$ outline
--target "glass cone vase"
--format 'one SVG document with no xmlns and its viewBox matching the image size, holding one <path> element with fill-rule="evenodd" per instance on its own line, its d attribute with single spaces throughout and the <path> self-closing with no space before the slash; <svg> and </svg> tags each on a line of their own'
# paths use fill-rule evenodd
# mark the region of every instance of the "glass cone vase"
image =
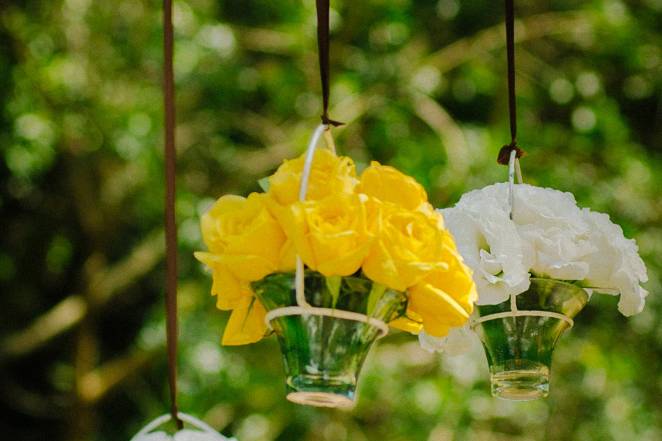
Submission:
<svg viewBox="0 0 662 441">
<path fill-rule="evenodd" d="M 380 335 L 380 329 L 372 324 L 343 318 L 306 314 L 277 317 L 270 323 L 278 338 L 285 366 L 286 375 L 287 399 L 295 403 L 322 407 L 350 407 L 354 404 L 357 382 L 361 368 L 370 349 Z M 373 289 L 373 281 L 357 277 L 347 277 L 328 279 L 319 273 L 307 271 L 305 275 L 305 294 L 307 302 L 314 307 L 331 308 L 364 314 L 387 323 L 403 314 L 406 309 L 406 296 L 402 293 L 390 290 Z M 293 273 L 280 273 L 270 275 L 253 284 L 254 291 L 267 310 L 271 311 L 279 308 L 297 305 Z"/>
<path fill-rule="evenodd" d="M 545 316 L 512 316 L 483 321 L 474 327 L 483 344 L 489 365 L 492 396 L 512 400 L 529 400 L 546 397 L 549 391 L 549 382 L 553 351 L 556 343 L 563 332 L 571 326 L 561 318 Z M 562 314 L 571 319 L 581 311 L 588 301 L 588 296 L 585 290 L 576 285 L 553 279 L 532 278 L 529 290 L 516 296 L 517 307 L 518 311 L 544 311 Z M 510 300 L 497 305 L 479 305 L 478 310 L 481 317 L 511 311 Z"/>
</svg>

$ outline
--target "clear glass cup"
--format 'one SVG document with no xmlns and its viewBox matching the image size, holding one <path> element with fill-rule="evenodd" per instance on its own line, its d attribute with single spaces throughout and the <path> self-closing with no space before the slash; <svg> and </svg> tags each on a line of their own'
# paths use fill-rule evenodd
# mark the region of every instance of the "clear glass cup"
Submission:
<svg viewBox="0 0 662 441">
<path fill-rule="evenodd" d="M 276 318 L 270 323 L 278 338 L 285 366 L 288 400 L 301 404 L 326 407 L 351 407 L 354 403 L 359 373 L 367 355 L 380 333 L 378 328 L 367 323 L 340 318 L 306 314 Z M 336 300 L 326 278 L 317 272 L 307 271 L 305 275 L 305 296 L 310 306 L 344 310 L 368 315 L 368 306 L 372 302 L 370 316 L 388 323 L 406 312 L 406 296 L 402 293 L 388 289 L 370 299 L 374 282 L 358 277 L 341 277 Z M 293 273 L 280 273 L 270 275 L 252 285 L 255 293 L 268 311 L 287 306 L 296 306 L 296 296 Z"/>
<path fill-rule="evenodd" d="M 474 328 L 483 343 L 490 370 L 491 392 L 493 396 L 505 399 L 522 401 L 546 397 L 549 392 L 549 382 L 553 350 L 560 336 L 571 325 L 558 317 L 520 316 L 493 319 L 477 324 Z M 548 311 L 562 314 L 572 319 L 581 311 L 588 301 L 588 295 L 584 289 L 574 284 L 553 279 L 541 278 L 531 278 L 531 286 L 527 291 L 516 296 L 518 310 Z M 481 316 L 511 311 L 510 300 L 497 305 L 480 305 L 477 310 Z"/>
</svg>

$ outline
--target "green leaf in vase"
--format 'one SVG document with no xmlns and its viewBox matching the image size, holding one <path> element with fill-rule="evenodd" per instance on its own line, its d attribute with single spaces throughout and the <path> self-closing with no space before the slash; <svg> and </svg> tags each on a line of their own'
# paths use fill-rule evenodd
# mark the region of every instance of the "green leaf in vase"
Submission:
<svg viewBox="0 0 662 441">
<path fill-rule="evenodd" d="M 370 292 L 368 300 L 367 313 L 368 316 L 371 316 L 378 301 L 383 295 L 386 289 L 385 286 L 377 283 L 373 283 L 372 288 Z"/>
<path fill-rule="evenodd" d="M 269 177 L 264 177 L 264 178 L 257 180 L 258 184 L 260 187 L 264 192 L 268 192 L 270 186 L 269 183 Z"/>
<path fill-rule="evenodd" d="M 342 281 L 342 276 L 326 276 L 326 285 L 328 290 L 332 297 L 332 307 L 335 308 L 340 294 L 340 289 Z"/>
</svg>

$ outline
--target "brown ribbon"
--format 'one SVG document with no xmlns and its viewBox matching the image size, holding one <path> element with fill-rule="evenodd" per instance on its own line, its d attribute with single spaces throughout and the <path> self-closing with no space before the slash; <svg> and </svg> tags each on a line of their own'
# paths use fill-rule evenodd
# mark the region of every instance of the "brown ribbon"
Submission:
<svg viewBox="0 0 662 441">
<path fill-rule="evenodd" d="M 509 112 L 511 140 L 510 144 L 505 145 L 500 149 L 497 160 L 498 164 L 508 165 L 511 151 L 516 150 L 517 158 L 520 158 L 526 154 L 522 149 L 517 146 L 516 92 L 515 81 L 515 59 L 514 36 L 514 0 L 505 0 L 505 18 L 506 34 L 507 52 L 508 74 Z"/>
<path fill-rule="evenodd" d="M 330 79 L 329 55 L 330 49 L 329 22 L 330 4 L 330 0 L 316 0 L 317 18 L 317 36 L 320 74 L 322 87 L 323 107 L 323 113 L 321 116 L 322 122 L 327 125 L 339 126 L 345 123 L 332 120 L 328 115 Z"/>
<path fill-rule="evenodd" d="M 174 81 L 173 64 L 173 35 L 172 12 L 172 0 L 164 0 L 163 7 L 164 44 L 163 85 L 164 106 L 165 172 L 165 232 L 166 254 L 166 294 L 165 298 L 166 312 L 166 326 L 168 369 L 168 378 L 170 394 L 170 413 L 180 431 L 183 427 L 183 423 L 178 417 L 177 402 L 177 341 L 178 337 L 177 324 L 177 235 L 175 213 L 175 191 L 176 168 L 175 127 Z"/>
</svg>

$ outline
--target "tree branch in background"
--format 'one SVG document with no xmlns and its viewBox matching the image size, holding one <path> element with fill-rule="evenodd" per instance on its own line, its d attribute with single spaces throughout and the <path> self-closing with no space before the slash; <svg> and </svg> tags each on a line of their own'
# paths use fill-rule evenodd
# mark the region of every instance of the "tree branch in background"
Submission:
<svg viewBox="0 0 662 441">
<path fill-rule="evenodd" d="M 301 47 L 301 41 L 291 34 L 270 29 L 241 26 L 232 26 L 241 47 L 247 50 L 276 54 L 292 54 L 297 47 Z"/>
<path fill-rule="evenodd" d="M 41 316 L 35 319 L 27 328 L 5 338 L 3 342 L 1 351 L 2 357 L 9 357 L 14 358 L 26 355 L 43 345 L 56 336 L 68 330 L 80 322 L 87 312 L 88 308 L 87 304 L 81 295 L 73 295 L 60 302 L 50 310 Z"/>
<path fill-rule="evenodd" d="M 0 351 L 0 359 L 7 358 L 17 358 L 29 354 L 42 346 L 55 337 L 67 331 L 78 324 L 92 308 L 101 307 L 116 295 L 153 269 L 160 260 L 164 251 L 162 233 L 159 229 L 148 236 L 124 259 L 105 271 L 101 271 L 93 277 L 88 288 L 93 304 L 89 305 L 80 294 L 73 295 L 63 300 L 51 309 L 36 319 L 26 328 L 4 339 Z"/>
<path fill-rule="evenodd" d="M 89 290 L 95 307 L 102 306 L 109 301 L 112 297 L 132 284 L 153 269 L 160 261 L 164 253 L 164 248 L 163 231 L 160 229 L 151 233 L 131 251 L 127 258 L 117 263 L 104 272 L 100 271 L 91 279 Z"/>
<path fill-rule="evenodd" d="M 87 373 L 80 379 L 78 391 L 79 399 L 88 405 L 92 405 L 101 399 L 116 386 L 120 384 L 130 376 L 135 374 L 148 365 L 158 354 L 163 352 L 162 347 L 157 350 L 147 351 L 134 349 L 130 354 L 119 357 Z"/>
<path fill-rule="evenodd" d="M 469 169 L 470 163 L 468 143 L 460 127 L 443 107 L 430 97 L 422 93 L 412 92 L 411 98 L 416 115 L 429 125 L 432 129 L 439 137 L 445 150 L 450 166 L 446 169 L 457 179 L 465 176 Z"/>
<path fill-rule="evenodd" d="M 422 61 L 420 65 L 435 65 L 443 74 L 467 62 L 482 56 L 488 52 L 504 47 L 505 43 L 503 36 L 503 24 L 499 24 L 480 32 L 474 36 L 461 39 L 431 54 Z M 516 24 L 519 28 L 516 33 L 515 42 L 521 42 L 558 34 L 573 34 L 589 27 L 591 22 L 587 17 L 588 11 L 575 11 L 568 13 L 546 13 L 517 20 Z"/>
</svg>

